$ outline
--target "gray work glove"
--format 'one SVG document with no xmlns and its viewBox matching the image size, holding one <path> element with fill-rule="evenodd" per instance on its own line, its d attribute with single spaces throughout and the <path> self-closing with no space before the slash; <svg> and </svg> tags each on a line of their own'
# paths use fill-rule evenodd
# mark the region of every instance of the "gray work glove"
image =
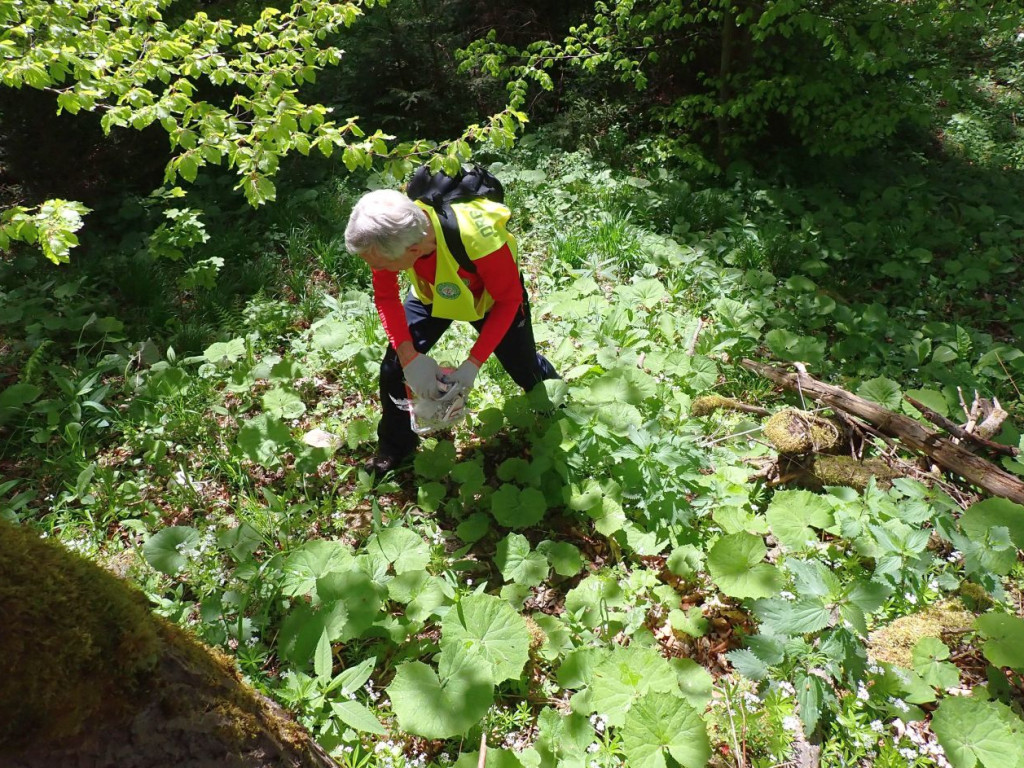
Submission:
<svg viewBox="0 0 1024 768">
<path fill-rule="evenodd" d="M 418 354 L 404 366 L 403 370 L 405 381 L 416 397 L 431 399 L 437 399 L 441 394 L 438 380 L 441 374 L 438 364 L 432 357 L 424 354 Z"/>
<path fill-rule="evenodd" d="M 467 392 L 473 388 L 476 377 L 479 371 L 479 367 L 470 360 L 467 360 L 456 369 L 450 373 L 443 375 L 443 380 L 447 383 L 453 385 L 460 385 L 463 392 Z"/>
</svg>

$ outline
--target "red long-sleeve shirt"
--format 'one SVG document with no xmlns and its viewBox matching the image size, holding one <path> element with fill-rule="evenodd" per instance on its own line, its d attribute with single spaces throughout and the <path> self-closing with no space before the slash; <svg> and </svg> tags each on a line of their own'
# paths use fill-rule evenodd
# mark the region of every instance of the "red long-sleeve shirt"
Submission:
<svg viewBox="0 0 1024 768">
<path fill-rule="evenodd" d="M 495 300 L 470 354 L 482 363 L 491 355 L 511 325 L 522 303 L 522 288 L 517 265 L 508 244 L 495 251 L 472 262 L 478 273 L 470 273 L 459 267 L 458 274 L 477 300 L 485 290 Z M 395 349 L 403 342 L 412 340 L 405 316 L 397 272 L 385 270 L 372 270 L 372 281 L 374 292 L 374 302 L 389 341 Z M 435 252 L 417 259 L 413 267 L 418 276 L 432 286 L 435 282 L 437 256 Z"/>
</svg>

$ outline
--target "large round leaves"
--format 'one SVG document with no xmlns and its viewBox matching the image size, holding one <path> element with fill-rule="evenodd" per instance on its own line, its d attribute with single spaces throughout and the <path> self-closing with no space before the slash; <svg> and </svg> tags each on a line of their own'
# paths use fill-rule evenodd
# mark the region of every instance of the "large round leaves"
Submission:
<svg viewBox="0 0 1024 768">
<path fill-rule="evenodd" d="M 705 726 L 697 710 L 686 701 L 675 695 L 650 695 L 637 702 L 627 714 L 621 733 L 623 751 L 631 768 L 665 768 L 667 763 L 665 756 L 666 752 L 680 765 L 686 768 L 704 768 L 711 756 L 711 749 Z"/>
<path fill-rule="evenodd" d="M 522 529 L 536 525 L 543 517 L 547 507 L 547 503 L 543 493 L 535 488 L 526 488 L 522 489 L 510 483 L 503 483 L 491 497 L 491 511 L 494 517 L 501 525 L 515 529 Z"/>
<path fill-rule="evenodd" d="M 442 625 L 442 636 L 441 641 L 442 657 L 464 657 L 482 663 L 491 681 L 496 684 L 519 676 L 528 660 L 529 633 L 524 619 L 502 598 L 484 594 L 474 594 L 465 597 L 445 615 Z"/>
<path fill-rule="evenodd" d="M 405 731 L 431 739 L 444 739 L 462 735 L 479 722 L 493 702 L 493 689 L 485 664 L 471 657 L 442 654 L 437 674 L 430 666 L 418 661 L 407 663 L 399 667 L 393 681 L 387 690 L 400 726 Z"/>
<path fill-rule="evenodd" d="M 725 595 L 738 598 L 759 598 L 771 596 L 783 588 L 783 579 L 775 566 L 762 562 L 767 550 L 761 537 L 744 532 L 721 537 L 708 553 L 707 563 L 709 571 L 714 581 Z"/>
<path fill-rule="evenodd" d="M 1019 717 L 1006 705 L 995 701 L 985 701 L 979 698 L 951 697 L 943 699 L 932 718 L 932 727 L 951 764 L 957 768 L 973 768 L 978 765 L 984 768 L 1009 768 L 1021 765 L 1020 755 L 1024 749 L 1024 735 Z"/>
<path fill-rule="evenodd" d="M 185 553 L 196 548 L 200 540 L 200 534 L 197 529 L 187 526 L 173 526 L 161 530 L 147 541 L 143 548 L 143 554 L 147 562 L 155 569 L 169 575 L 173 575 L 186 565 L 188 559 Z"/>
</svg>

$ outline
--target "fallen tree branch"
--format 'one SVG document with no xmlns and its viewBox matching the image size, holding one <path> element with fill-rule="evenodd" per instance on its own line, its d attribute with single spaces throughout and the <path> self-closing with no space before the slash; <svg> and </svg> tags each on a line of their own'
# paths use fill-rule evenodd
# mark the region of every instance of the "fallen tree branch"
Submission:
<svg viewBox="0 0 1024 768">
<path fill-rule="evenodd" d="M 904 395 L 904 399 L 917 409 L 927 419 L 937 426 L 963 441 L 972 443 L 978 446 L 1002 455 L 1016 456 L 1021 452 L 1015 447 L 997 443 L 973 432 L 969 432 L 964 428 L 921 403 L 908 395 Z"/>
<path fill-rule="evenodd" d="M 961 477 L 992 495 L 1006 498 L 1024 505 L 1024 483 L 995 465 L 908 417 L 893 412 L 877 404 L 837 387 L 823 383 L 804 373 L 789 373 L 745 358 L 741 363 L 744 367 L 757 373 L 786 388 L 804 393 L 833 408 L 847 412 L 873 425 L 885 434 L 898 439 L 909 448 L 927 455 L 943 468 Z"/>
</svg>

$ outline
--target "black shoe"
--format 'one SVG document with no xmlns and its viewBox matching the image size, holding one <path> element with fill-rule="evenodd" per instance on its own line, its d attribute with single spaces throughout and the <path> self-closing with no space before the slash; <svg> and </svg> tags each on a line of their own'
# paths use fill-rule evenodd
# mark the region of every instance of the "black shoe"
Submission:
<svg viewBox="0 0 1024 768">
<path fill-rule="evenodd" d="M 363 468 L 369 475 L 381 477 L 390 472 L 400 468 L 409 463 L 412 457 L 412 452 L 401 455 L 383 453 L 373 457 L 364 463 Z"/>
</svg>

